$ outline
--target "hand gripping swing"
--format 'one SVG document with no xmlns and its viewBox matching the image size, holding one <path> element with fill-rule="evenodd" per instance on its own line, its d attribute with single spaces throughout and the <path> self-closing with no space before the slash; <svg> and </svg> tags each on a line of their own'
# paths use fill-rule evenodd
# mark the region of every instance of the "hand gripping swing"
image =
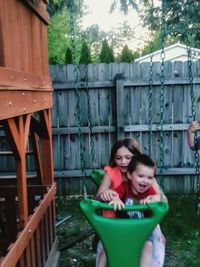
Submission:
<svg viewBox="0 0 200 267">
<path fill-rule="evenodd" d="M 151 217 L 146 217 L 142 219 L 128 218 L 112 218 L 104 217 L 98 214 L 98 210 L 107 209 L 112 209 L 112 207 L 107 204 L 97 201 L 90 199 L 85 199 L 80 202 L 80 206 L 83 212 L 87 219 L 94 228 L 98 234 L 102 242 L 107 256 L 108 266 L 111 267 L 138 267 L 140 258 L 141 251 L 145 242 L 155 227 L 164 217 L 167 213 L 169 208 L 167 203 L 159 202 L 146 205 L 140 205 L 126 206 L 122 211 L 145 211 L 147 210 L 151 212 Z"/>
</svg>

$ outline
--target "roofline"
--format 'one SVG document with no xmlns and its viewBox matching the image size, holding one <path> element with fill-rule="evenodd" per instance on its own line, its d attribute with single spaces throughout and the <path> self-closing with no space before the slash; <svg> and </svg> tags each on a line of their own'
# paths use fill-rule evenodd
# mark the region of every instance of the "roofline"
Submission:
<svg viewBox="0 0 200 267">
<path fill-rule="evenodd" d="M 159 50 L 154 52 L 139 58 L 135 59 L 135 63 L 136 62 L 140 61 L 144 59 L 152 56 L 152 57 L 158 54 L 161 54 L 162 50 L 162 49 Z M 179 47 L 186 48 L 189 46 L 179 43 L 175 43 L 177 44 L 174 44 L 164 48 L 164 51 L 166 51 L 174 47 Z M 190 48 L 196 52 L 199 52 L 200 54 L 200 49 L 194 48 L 192 47 Z"/>
</svg>

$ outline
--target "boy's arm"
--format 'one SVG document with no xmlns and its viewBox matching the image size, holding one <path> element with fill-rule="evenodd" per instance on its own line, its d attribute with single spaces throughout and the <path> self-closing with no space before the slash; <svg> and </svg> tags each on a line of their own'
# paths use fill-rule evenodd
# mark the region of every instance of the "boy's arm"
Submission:
<svg viewBox="0 0 200 267">
<path fill-rule="evenodd" d="M 125 207 L 125 205 L 119 197 L 114 197 L 112 201 L 109 202 L 109 205 L 113 205 L 114 206 L 114 210 L 120 210 Z"/>
</svg>

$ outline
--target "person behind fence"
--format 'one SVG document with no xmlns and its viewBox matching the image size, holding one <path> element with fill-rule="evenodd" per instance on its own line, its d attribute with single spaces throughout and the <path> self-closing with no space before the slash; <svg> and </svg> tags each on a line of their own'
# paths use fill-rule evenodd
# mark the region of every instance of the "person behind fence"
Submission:
<svg viewBox="0 0 200 267">
<path fill-rule="evenodd" d="M 154 202 L 158 202 L 162 200 L 160 193 L 157 193 L 153 187 L 155 176 L 156 166 L 153 160 L 148 156 L 144 154 L 140 154 L 133 156 L 128 166 L 127 172 L 127 176 L 128 180 L 121 183 L 115 190 L 111 195 L 111 188 L 108 196 L 112 196 L 112 200 L 110 202 L 110 197 L 108 199 L 109 204 L 114 206 L 114 210 L 120 210 L 126 206 L 124 205 L 131 205 L 137 202 L 138 203 L 145 204 Z M 148 239 L 145 243 L 142 252 L 140 260 L 140 267 L 159 267 L 163 266 L 164 262 L 165 252 L 165 239 L 158 224 Z M 146 216 L 145 212 L 137 211 L 129 211 L 127 213 L 130 218 L 142 219 Z M 105 194 L 102 198 L 105 199 Z M 166 197 L 164 201 L 167 201 Z"/>
<path fill-rule="evenodd" d="M 126 139 L 119 140 L 114 143 L 112 147 L 110 157 L 109 164 L 104 167 L 105 174 L 103 178 L 100 186 L 97 193 L 96 198 L 103 201 L 111 201 L 113 196 L 116 195 L 115 190 L 122 182 L 127 181 L 127 169 L 130 162 L 133 156 L 136 155 L 141 154 L 139 144 L 135 139 L 131 138 L 124 138 Z M 106 256 L 101 242 L 99 242 L 97 248 L 96 267 L 106 267 Z M 115 217 L 115 212 L 111 210 L 105 210 L 103 213 L 104 216 L 109 217 Z M 159 186 L 155 180 L 153 185 L 154 189 L 159 194 L 161 191 Z M 165 196 L 163 193 L 163 199 Z"/>
<path fill-rule="evenodd" d="M 189 147 L 193 150 L 199 150 L 200 148 L 200 136 L 197 137 L 196 144 L 195 143 L 195 132 L 200 129 L 199 123 L 196 121 L 192 121 L 189 126 L 188 129 L 187 134 L 188 132 L 188 143 Z"/>
</svg>

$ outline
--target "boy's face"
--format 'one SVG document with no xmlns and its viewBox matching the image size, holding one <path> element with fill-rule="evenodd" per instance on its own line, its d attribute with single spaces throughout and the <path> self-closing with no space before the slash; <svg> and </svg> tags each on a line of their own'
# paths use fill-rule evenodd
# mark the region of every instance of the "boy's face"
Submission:
<svg viewBox="0 0 200 267">
<path fill-rule="evenodd" d="M 138 164 L 136 168 L 131 174 L 129 173 L 127 173 L 128 179 L 130 179 L 131 183 L 131 188 L 134 194 L 135 193 L 143 193 L 147 191 L 152 185 L 154 180 L 155 170 L 153 167 L 149 167 L 145 165 L 141 164 Z"/>
</svg>

